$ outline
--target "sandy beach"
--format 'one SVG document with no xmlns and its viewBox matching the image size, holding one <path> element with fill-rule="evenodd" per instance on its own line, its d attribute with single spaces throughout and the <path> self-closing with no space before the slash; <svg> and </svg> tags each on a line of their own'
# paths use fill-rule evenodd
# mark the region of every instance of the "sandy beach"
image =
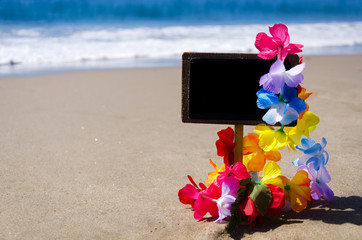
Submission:
<svg viewBox="0 0 362 240">
<path fill-rule="evenodd" d="M 186 175 L 191 175 L 196 182 L 205 182 L 208 173 L 213 170 L 209 158 L 221 165 L 223 160 L 216 155 L 215 141 L 218 139 L 216 133 L 227 125 L 197 124 L 186 124 L 181 122 L 181 68 L 111 70 L 65 73 L 49 75 L 7 78 L 0 78 L 0 239 L 242 239 L 360 239 L 362 234 L 362 163 L 362 55 L 306 57 L 303 86 L 314 93 L 307 101 L 311 111 L 319 115 L 321 122 L 311 136 L 319 142 L 323 136 L 328 140 L 326 149 L 331 157 L 327 165 L 332 178 L 330 185 L 335 194 L 334 202 L 316 201 L 300 214 L 289 212 L 262 225 L 254 227 L 240 226 L 232 236 L 225 234 L 225 224 L 218 224 L 208 221 L 196 222 L 190 207 L 179 203 L 177 191 L 189 182 Z M 290 163 L 301 154 L 284 150 L 280 164 L 284 175 L 292 177 L 297 168 Z M 245 128 L 245 134 L 254 130 L 251 125 Z"/>
</svg>

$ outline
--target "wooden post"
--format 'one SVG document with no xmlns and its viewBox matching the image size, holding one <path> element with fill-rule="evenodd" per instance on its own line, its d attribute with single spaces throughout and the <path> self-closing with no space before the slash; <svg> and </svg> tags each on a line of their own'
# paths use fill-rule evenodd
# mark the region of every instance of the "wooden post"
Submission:
<svg viewBox="0 0 362 240">
<path fill-rule="evenodd" d="M 234 163 L 239 162 L 243 163 L 243 137 L 244 125 L 235 125 L 235 140 L 234 157 Z"/>
</svg>

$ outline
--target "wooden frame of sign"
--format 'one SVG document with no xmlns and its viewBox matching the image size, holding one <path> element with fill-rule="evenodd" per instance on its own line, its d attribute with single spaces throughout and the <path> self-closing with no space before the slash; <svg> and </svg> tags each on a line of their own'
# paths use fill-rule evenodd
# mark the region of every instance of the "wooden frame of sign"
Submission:
<svg viewBox="0 0 362 240">
<path fill-rule="evenodd" d="M 182 121 L 186 123 L 199 123 L 256 125 L 263 122 L 262 118 L 266 111 L 258 108 L 256 104 L 257 97 L 256 92 L 260 90 L 259 81 L 260 77 L 269 72 L 270 67 L 277 59 L 265 60 L 259 58 L 256 54 L 222 53 L 203 53 L 185 52 L 182 57 Z M 299 57 L 296 55 L 288 55 L 284 63 L 287 70 L 299 63 Z"/>
</svg>

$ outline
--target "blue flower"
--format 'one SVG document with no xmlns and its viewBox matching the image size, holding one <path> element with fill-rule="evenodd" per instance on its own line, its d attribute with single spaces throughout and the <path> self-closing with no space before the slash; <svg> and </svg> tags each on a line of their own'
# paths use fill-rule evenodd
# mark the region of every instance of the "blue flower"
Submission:
<svg viewBox="0 0 362 240">
<path fill-rule="evenodd" d="M 296 88 L 292 88 L 285 85 L 280 96 L 262 89 L 257 92 L 258 99 L 257 100 L 257 106 L 261 109 L 269 109 L 267 113 L 263 116 L 263 120 L 268 124 L 273 125 L 278 122 L 284 125 L 287 125 L 294 121 L 298 119 L 299 113 L 306 109 L 306 105 L 304 100 L 298 97 L 298 93 Z"/>
<path fill-rule="evenodd" d="M 304 154 L 303 156 L 293 161 L 293 164 L 296 166 L 307 165 L 312 164 L 314 169 L 317 171 L 322 167 L 326 165 L 328 161 L 329 157 L 328 153 L 323 149 L 326 147 L 327 141 L 325 138 L 322 138 L 322 143 L 316 143 L 313 139 L 307 138 L 303 138 L 301 141 L 301 145 L 297 145 L 296 148 L 301 151 L 305 153 Z"/>
</svg>

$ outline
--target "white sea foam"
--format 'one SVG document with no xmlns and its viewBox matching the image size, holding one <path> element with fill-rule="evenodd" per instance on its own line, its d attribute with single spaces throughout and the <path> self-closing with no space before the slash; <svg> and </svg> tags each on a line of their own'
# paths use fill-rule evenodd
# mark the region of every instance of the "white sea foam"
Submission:
<svg viewBox="0 0 362 240">
<path fill-rule="evenodd" d="M 112 60 L 134 61 L 138 59 L 149 59 L 155 61 L 165 59 L 181 59 L 182 53 L 187 51 L 208 52 L 241 52 L 256 53 L 257 51 L 254 46 L 255 37 L 258 32 L 268 32 L 268 28 L 264 25 L 222 25 L 188 26 L 140 27 L 133 28 L 110 26 L 80 26 L 74 27 L 69 26 L 43 27 L 18 27 L 6 26 L 0 33 L 0 64 L 19 63 L 23 66 L 30 66 L 51 64 L 55 65 L 70 64 L 82 62 Z M 362 22 L 334 22 L 328 23 L 288 24 L 292 43 L 303 43 L 305 53 L 328 54 L 330 47 L 336 47 L 340 49 L 339 54 L 343 54 L 343 47 L 362 46 Z M 356 53 L 362 53 L 360 48 L 355 48 Z"/>
</svg>

